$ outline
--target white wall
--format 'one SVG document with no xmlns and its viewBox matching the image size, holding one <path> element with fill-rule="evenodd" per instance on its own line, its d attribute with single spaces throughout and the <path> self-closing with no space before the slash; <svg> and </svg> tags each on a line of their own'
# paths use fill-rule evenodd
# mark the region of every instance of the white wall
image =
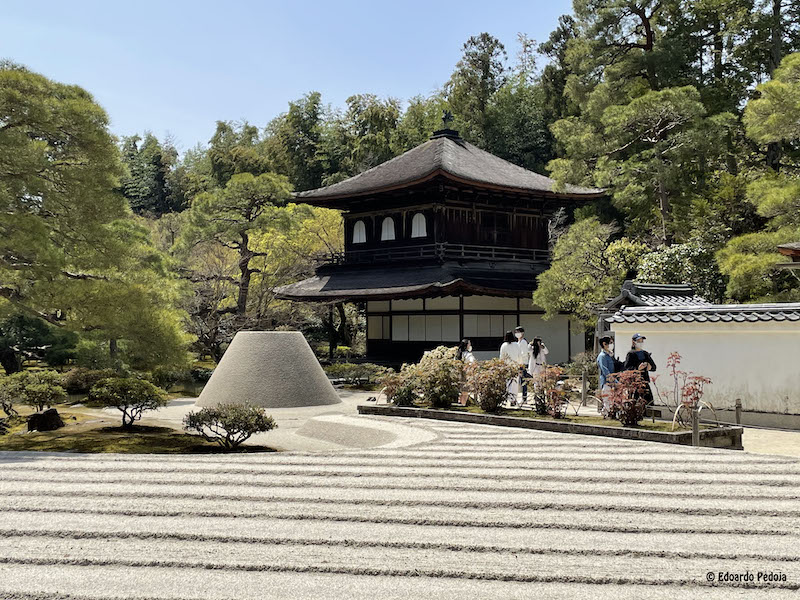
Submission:
<svg viewBox="0 0 800 600">
<path fill-rule="evenodd" d="M 647 336 L 646 347 L 656 361 L 659 387 L 666 388 L 670 381 L 666 372 L 666 361 L 669 354 L 676 350 L 682 357 L 680 369 L 709 377 L 713 380 L 704 397 L 716 408 L 733 408 L 737 398 L 741 398 L 744 410 L 794 414 L 800 414 L 800 322 L 782 321 L 748 323 L 612 323 L 612 330 L 616 335 L 616 352 L 622 360 L 630 347 L 631 337 L 635 332 Z"/>
</svg>

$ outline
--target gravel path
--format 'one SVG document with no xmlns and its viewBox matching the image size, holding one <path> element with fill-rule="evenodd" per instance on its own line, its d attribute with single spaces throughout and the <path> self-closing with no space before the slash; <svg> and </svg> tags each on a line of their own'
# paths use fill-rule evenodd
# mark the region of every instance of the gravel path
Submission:
<svg viewBox="0 0 800 600">
<path fill-rule="evenodd" d="M 309 453 L 294 452 L 238 456 L 80 455 L 0 452 L 0 598 L 33 600 L 313 598 L 594 598 L 635 599 L 691 597 L 722 599 L 746 597 L 787 598 L 800 596 L 800 460 L 715 449 L 678 448 L 660 444 L 452 423 L 402 422 L 419 433 L 414 444 L 398 445 L 390 435 L 380 447 Z M 392 421 L 376 417 L 347 417 L 336 430 L 338 416 L 325 422 L 324 433 L 334 438 L 360 426 L 384 431 Z M 706 573 L 783 573 L 786 581 L 709 584 Z"/>
</svg>

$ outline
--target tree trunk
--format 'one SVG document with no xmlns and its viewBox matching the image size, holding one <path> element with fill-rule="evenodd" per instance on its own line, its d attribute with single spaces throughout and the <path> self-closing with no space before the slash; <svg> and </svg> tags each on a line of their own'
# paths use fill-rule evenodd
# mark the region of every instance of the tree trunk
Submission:
<svg viewBox="0 0 800 600">
<path fill-rule="evenodd" d="M 779 64 L 782 57 L 783 36 L 782 25 L 782 0 L 772 0 L 771 38 L 770 43 L 769 71 L 770 77 Z"/>
<path fill-rule="evenodd" d="M 770 54 L 768 67 L 770 76 L 771 76 L 780 63 L 782 56 L 782 39 L 783 35 L 782 26 L 782 0 L 772 0 L 771 38 L 770 43 Z M 768 143 L 766 158 L 766 163 L 769 168 L 777 172 L 780 168 L 780 162 L 782 154 L 782 143 L 778 141 Z"/>
<path fill-rule="evenodd" d="M 671 245 L 672 236 L 668 229 L 667 225 L 670 219 L 670 203 L 668 190 L 666 189 L 663 162 L 660 151 L 656 151 L 659 162 L 659 168 L 657 188 L 662 230 L 662 241 L 667 246 Z"/>
<path fill-rule="evenodd" d="M 116 338 L 111 338 L 109 341 L 109 355 L 112 360 L 117 358 L 118 354 L 118 342 Z"/>
<path fill-rule="evenodd" d="M 241 233 L 241 237 L 242 241 L 239 250 L 240 257 L 239 262 L 240 273 L 239 290 L 237 301 L 237 309 L 236 314 L 242 316 L 246 314 L 247 303 L 252 272 L 249 265 L 253 255 L 249 247 L 249 237 L 247 233 Z"/>
<path fill-rule="evenodd" d="M 713 36 L 713 71 L 715 84 L 719 85 L 723 79 L 723 39 L 721 31 L 721 25 L 718 17 L 713 20 L 711 27 L 711 31 Z"/>
<path fill-rule="evenodd" d="M 347 325 L 347 320 L 343 303 L 337 303 L 336 306 L 340 321 L 337 331 L 338 338 L 344 346 L 352 346 L 352 336 Z"/>
</svg>

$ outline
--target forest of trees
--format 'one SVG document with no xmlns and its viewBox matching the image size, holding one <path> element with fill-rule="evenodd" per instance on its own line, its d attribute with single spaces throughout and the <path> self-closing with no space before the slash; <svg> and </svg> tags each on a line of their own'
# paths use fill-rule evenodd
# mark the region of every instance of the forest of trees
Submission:
<svg viewBox="0 0 800 600">
<path fill-rule="evenodd" d="M 616 291 L 625 277 L 664 283 L 689 282 L 712 301 L 742 302 L 800 300 L 800 282 L 789 272 L 776 269 L 778 244 L 800 240 L 800 53 L 800 3 L 783 0 L 575 0 L 573 14 L 562 16 L 548 39 L 538 44 L 521 33 L 511 59 L 503 43 L 488 32 L 469 38 L 446 84 L 433 94 L 404 100 L 354 93 L 340 109 L 329 105 L 314 91 L 288 103 L 286 112 L 263 124 L 219 121 L 209 142 L 180 154 L 171 141 L 148 133 L 116 140 L 108 129 L 108 117 L 86 90 L 53 81 L 13 63 L 0 63 L 0 361 L 9 372 L 24 358 L 60 348 L 58 361 L 73 357 L 95 368 L 119 361 L 137 369 L 185 363 L 188 349 L 218 360 L 235 331 L 245 328 L 337 329 L 340 343 L 351 343 L 359 322 L 353 307 L 292 306 L 275 298 L 274 288 L 310 274 L 317 254 L 342 249 L 340 218 L 337 212 L 291 204 L 291 193 L 334 183 L 388 160 L 427 140 L 447 108 L 465 139 L 513 163 L 552 176 L 557 182 L 606 187 L 609 199 L 580 209 L 558 232 L 552 268 L 541 276 L 534 301 L 551 313 L 564 310 L 590 323 L 594 307 Z"/>
</svg>

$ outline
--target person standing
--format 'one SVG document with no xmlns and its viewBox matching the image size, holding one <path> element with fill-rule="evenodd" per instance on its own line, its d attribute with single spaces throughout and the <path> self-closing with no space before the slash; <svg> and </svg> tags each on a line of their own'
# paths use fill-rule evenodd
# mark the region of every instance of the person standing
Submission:
<svg viewBox="0 0 800 600">
<path fill-rule="evenodd" d="M 632 336 L 632 346 L 626 357 L 623 370 L 628 371 L 640 371 L 644 384 L 641 390 L 635 394 L 635 398 L 644 398 L 646 402 L 646 406 L 651 406 L 654 401 L 652 391 L 650 387 L 650 379 L 649 372 L 656 370 L 656 366 L 651 354 L 644 349 L 646 337 L 637 333 Z"/>
<path fill-rule="evenodd" d="M 522 395 L 521 406 L 527 402 L 528 380 L 531 375 L 527 368 L 531 349 L 529 344 L 525 337 L 525 331 L 523 327 L 519 326 L 515 328 L 514 335 L 520 351 L 519 358 L 519 367 L 520 371 L 519 378 L 519 384 L 521 387 Z"/>
<path fill-rule="evenodd" d="M 520 347 L 513 332 L 509 330 L 505 335 L 504 341 L 500 349 L 500 358 L 506 362 L 519 368 L 520 362 Z M 519 377 L 517 376 L 507 382 L 507 388 L 509 400 L 511 406 L 516 406 L 517 395 L 519 388 Z"/>
<path fill-rule="evenodd" d="M 535 337 L 530 347 L 528 371 L 532 377 L 537 376 L 544 372 L 547 362 L 546 356 L 549 354 L 549 350 L 546 346 L 541 338 Z"/>
<path fill-rule="evenodd" d="M 611 386 L 610 377 L 613 373 L 617 372 L 617 367 L 619 363 L 614 356 L 614 340 L 608 336 L 603 336 L 599 341 L 601 351 L 597 357 L 597 361 L 599 377 L 600 396 L 602 400 L 602 413 L 605 418 L 610 413 L 610 399 L 608 395 Z"/>
<path fill-rule="evenodd" d="M 462 369 L 462 375 L 461 390 L 459 398 L 459 404 L 466 406 L 468 401 L 469 391 L 464 370 L 470 364 L 476 362 L 476 359 L 472 352 L 472 347 L 470 339 L 462 339 L 458 349 L 458 357 L 464 364 L 464 369 Z"/>
</svg>

